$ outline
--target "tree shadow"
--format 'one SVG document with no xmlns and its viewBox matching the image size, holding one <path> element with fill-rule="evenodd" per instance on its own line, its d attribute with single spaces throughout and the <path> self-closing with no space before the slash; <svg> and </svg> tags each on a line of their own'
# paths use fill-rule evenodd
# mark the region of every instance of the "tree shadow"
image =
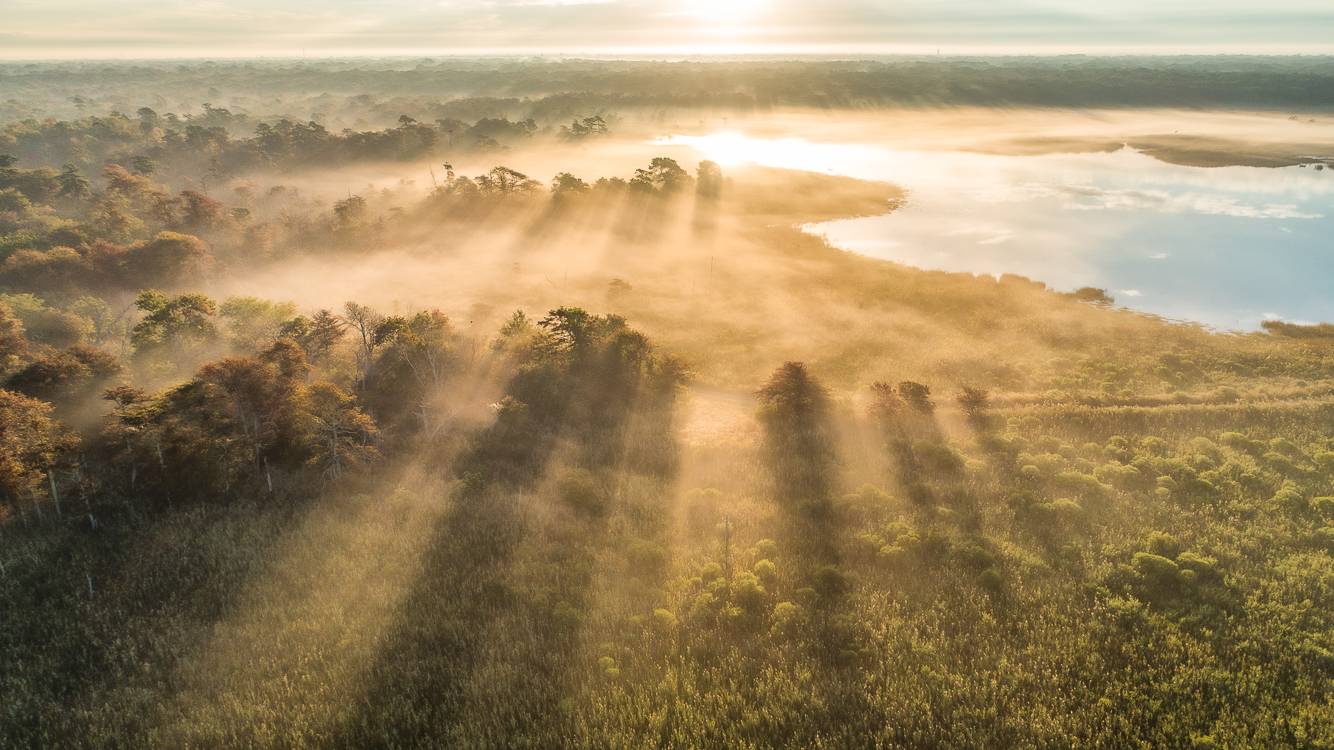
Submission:
<svg viewBox="0 0 1334 750">
<path fill-rule="evenodd" d="M 367 690 L 337 731 L 335 745 L 353 747 L 442 745 L 511 747 L 556 745 L 572 731 L 564 706 L 576 676 L 598 553 L 608 542 L 608 519 L 617 495 L 616 479 L 622 474 L 670 474 L 675 463 L 669 428 L 678 375 L 653 356 L 646 342 L 617 319 L 592 319 L 578 311 L 568 311 L 561 319 L 543 321 L 555 332 L 521 362 L 498 407 L 495 423 L 477 435 L 458 463 L 451 507 L 434 530 L 417 579 L 398 611 L 367 678 Z"/>
<path fill-rule="evenodd" d="M 21 681 L 22 690 L 4 696 L 3 745 L 22 746 L 37 744 L 83 747 L 104 746 L 112 737 L 136 745 L 151 731 L 155 707 L 163 701 L 176 660 L 215 624 L 234 614 L 247 583 L 263 574 L 270 554 L 290 531 L 301 526 L 314 503 L 302 501 L 286 503 L 185 504 L 164 509 L 96 510 L 96 527 L 85 518 L 67 518 L 27 529 L 7 530 L 6 549 L 19 559 L 8 558 L 1 586 L 6 604 L 0 613 L 0 649 L 10 675 Z"/>
<path fill-rule="evenodd" d="M 826 391 L 801 363 L 789 362 L 778 369 L 758 393 L 767 467 L 774 497 L 779 506 L 788 544 L 795 552 L 796 573 L 810 609 L 809 632 L 801 647 L 815 676 L 810 681 L 819 694 L 815 704 L 823 716 L 811 726 L 846 726 L 853 720 L 864 722 L 876 710 L 860 686 L 860 677 L 866 665 L 861 653 L 863 623 L 855 621 L 851 607 L 856 581 L 845 568 L 843 550 L 844 524 L 834 500 L 841 483 L 836 420 Z M 784 740 L 800 745 L 814 743 L 818 737 L 789 737 Z"/>
</svg>

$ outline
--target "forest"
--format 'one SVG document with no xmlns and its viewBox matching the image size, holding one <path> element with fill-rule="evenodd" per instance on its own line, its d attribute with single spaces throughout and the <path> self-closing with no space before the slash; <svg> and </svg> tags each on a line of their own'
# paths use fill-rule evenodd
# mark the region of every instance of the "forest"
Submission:
<svg viewBox="0 0 1334 750">
<path fill-rule="evenodd" d="M 479 57 L 304 60 L 174 61 L 36 61 L 0 67 L 0 121 L 15 121 L 149 108 L 192 110 L 203 102 L 263 117 L 316 118 L 345 127 L 383 127 L 403 113 L 424 121 L 451 117 L 467 120 L 502 116 L 558 120 L 601 109 L 657 115 L 665 111 L 708 109 L 737 112 L 805 107 L 836 109 L 884 107 L 971 106 L 1067 108 L 1175 107 L 1325 111 L 1334 105 L 1334 64 L 1329 56 L 1107 56 L 897 57 L 865 59 L 693 58 L 679 60 Z"/>
<path fill-rule="evenodd" d="M 1270 320 L 1260 331 L 1224 332 L 1118 307 L 1115 290 L 1055 290 L 1034 279 L 928 271 L 848 253 L 801 229 L 806 222 L 890 212 L 913 198 L 890 183 L 682 157 L 622 134 L 660 119 L 787 106 L 845 108 L 919 105 L 1334 107 L 1334 68 L 1327 58 L 1254 59 L 1094 59 L 833 63 L 679 63 L 620 62 L 36 63 L 0 65 L 0 744 L 0 748 L 429 747 L 1334 748 L 1334 334 L 1329 323 Z"/>
</svg>

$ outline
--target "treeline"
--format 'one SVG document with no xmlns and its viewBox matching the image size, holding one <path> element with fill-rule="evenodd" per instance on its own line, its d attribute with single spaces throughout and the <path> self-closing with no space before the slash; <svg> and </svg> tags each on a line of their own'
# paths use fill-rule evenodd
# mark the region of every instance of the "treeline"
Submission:
<svg viewBox="0 0 1334 750">
<path fill-rule="evenodd" d="M 486 117 L 470 122 L 447 118 L 425 123 L 403 114 L 394 126 L 381 129 L 331 131 L 319 122 L 282 118 L 264 122 L 205 104 L 201 113 L 194 115 L 160 114 L 148 107 L 139 108 L 133 117 L 117 112 L 74 120 L 30 119 L 9 123 L 0 133 L 0 153 L 8 153 L 22 163 L 66 165 L 83 170 L 112 161 L 147 175 L 162 169 L 174 177 L 203 176 L 215 181 L 264 168 L 328 167 L 370 161 L 405 161 L 452 154 L 497 152 L 527 142 L 542 132 L 571 141 L 607 134 L 607 121 L 598 115 L 579 117 L 544 130 L 531 118 L 513 121 L 503 117 Z M 57 176 L 53 174 L 44 176 L 48 182 Z"/>
<path fill-rule="evenodd" d="M 497 566 L 466 569 L 482 579 L 504 574 L 495 523 L 507 524 L 508 494 L 558 478 L 560 497 L 580 528 L 604 525 L 625 494 L 617 484 L 637 475 L 659 484 L 674 474 L 673 403 L 688 374 L 680 362 L 659 352 L 621 318 L 562 307 L 535 321 L 518 311 L 479 353 L 435 310 L 396 317 L 350 302 L 342 312 L 291 317 L 255 342 L 251 352 L 208 361 L 181 383 L 153 393 L 126 383 L 118 372 L 99 389 L 112 411 L 76 430 L 52 418 L 52 403 L 0 387 L 0 531 L 11 544 L 0 557 L 0 587 L 10 605 L 0 615 L 0 651 L 9 667 L 1 684 L 0 737 L 5 743 L 81 745 L 208 738 L 201 725 L 156 724 L 147 707 L 130 708 L 123 690 L 148 689 L 169 700 L 174 696 L 141 683 L 121 661 L 126 648 L 145 654 L 143 677 L 171 667 L 146 653 L 174 636 L 181 616 L 218 617 L 216 610 L 196 611 L 198 598 L 213 604 L 240 585 L 231 572 L 207 581 L 198 578 L 211 566 L 262 567 L 264 550 L 213 547 L 221 518 L 262 535 L 299 519 L 316 499 L 384 481 L 387 466 L 452 456 L 457 510 L 435 554 Z M 415 663 L 392 658 L 428 646 L 442 620 L 423 617 L 390 642 L 374 678 L 385 682 L 380 708 L 361 717 L 378 732 L 421 737 L 423 719 L 458 707 L 428 686 L 456 684 L 467 675 L 447 667 L 425 679 Z M 198 295 L 173 298 L 147 292 L 140 300 L 152 322 L 135 331 L 143 346 L 134 357 L 175 353 L 219 334 L 214 303 Z M 139 565 L 140 545 L 160 533 L 193 528 L 207 539 L 189 560 L 179 559 L 126 590 L 121 571 Z M 440 585 L 465 587 L 453 566 L 436 568 L 411 606 L 461 611 L 471 621 L 487 612 L 469 600 L 428 595 Z M 478 384 L 504 392 L 487 418 L 450 416 L 469 406 L 467 391 Z M 128 634 L 92 622 L 118 609 L 131 617 L 157 610 L 148 627 Z M 545 658 L 571 652 L 573 630 L 556 628 L 547 635 Z M 12 325 L 6 327 L 20 368 L 34 346 Z M 68 696 L 100 690 L 120 719 Z M 43 393 L 60 408 L 69 404 L 72 393 Z M 43 558 L 68 555 L 55 577 Z M 49 711 L 63 699 L 72 711 L 58 720 Z M 119 672 L 117 681 L 103 682 L 106 670 Z M 59 586 L 56 579 L 79 581 L 75 588 Z"/>
<path fill-rule="evenodd" d="M 231 493 L 262 476 L 269 492 L 275 491 L 275 474 L 296 474 L 308 485 L 307 469 L 326 480 L 373 457 L 381 436 L 396 442 L 438 430 L 433 403 L 447 382 L 463 369 L 462 338 L 439 310 L 391 316 L 352 301 L 338 314 L 325 309 L 306 316 L 290 304 L 237 296 L 219 302 L 202 294 L 141 291 L 120 311 L 98 295 L 65 293 L 56 306 L 30 293 L 0 294 L 0 385 L 5 389 L 6 441 L 5 504 L 10 516 L 43 496 L 56 504 L 72 470 L 83 487 L 93 474 L 83 462 L 100 461 L 110 468 L 102 480 L 122 494 L 162 498 Z M 547 363 L 572 359 L 580 363 L 594 346 L 612 346 L 609 363 L 646 356 L 649 344 L 617 318 L 600 318 L 570 307 L 533 324 L 519 312 L 503 329 L 495 350 L 522 349 L 524 375 L 515 382 L 549 389 Z M 162 233 L 153 243 L 185 246 L 182 257 L 208 256 L 197 238 Z M 177 256 L 151 243 L 126 251 L 172 258 Z M 143 387 L 186 379 L 185 383 L 156 394 Z M 169 263 L 177 274 L 202 272 L 201 266 Z M 62 278 L 51 287 L 81 288 L 80 279 Z M 143 270 L 128 266 L 126 279 L 153 278 Z M 562 408 L 551 419 L 566 418 Z"/>
<path fill-rule="evenodd" d="M 717 165 L 704 161 L 694 177 L 673 160 L 659 157 L 627 179 L 612 176 L 589 183 L 569 173 L 559 173 L 548 186 L 502 165 L 474 178 L 456 174 L 450 164 L 443 164 L 435 188 L 408 211 L 387 210 L 353 194 L 328 208 L 306 200 L 298 191 L 276 185 L 261 196 L 245 184 L 232 191 L 228 203 L 196 188 L 174 192 L 154 177 L 155 163 L 144 156 L 104 165 L 97 184 L 71 163 L 58 172 L 49 168 L 20 169 L 12 156 L 0 154 L 0 291 L 37 294 L 65 306 L 91 294 L 111 298 L 110 304 L 128 308 L 128 295 L 147 287 L 171 288 L 224 274 L 232 264 L 273 261 L 316 247 L 367 253 L 403 236 L 446 222 L 471 220 L 500 208 L 514 212 L 537 201 L 549 204 L 554 222 L 563 212 L 594 203 L 607 204 L 631 195 L 641 203 L 659 203 L 680 195 L 694 194 L 705 208 L 718 203 L 725 180 Z M 89 320 L 87 325 L 102 326 L 110 321 Z M 100 319 L 109 313 L 103 309 L 92 317 Z"/>
<path fill-rule="evenodd" d="M 674 62 L 566 60 L 394 60 L 159 63 L 155 62 L 8 64 L 0 68 L 0 114 L 12 119 L 89 111 L 131 110 L 143 102 L 171 102 L 191 110 L 205 100 L 265 118 L 308 112 L 350 123 L 382 123 L 383 112 L 405 112 L 414 116 L 551 118 L 553 123 L 592 112 L 704 107 L 727 108 L 904 106 L 1189 107 L 1316 110 L 1334 106 L 1334 68 L 1329 57 L 1188 56 L 1184 57 L 904 57 L 851 61 L 695 60 Z"/>
</svg>

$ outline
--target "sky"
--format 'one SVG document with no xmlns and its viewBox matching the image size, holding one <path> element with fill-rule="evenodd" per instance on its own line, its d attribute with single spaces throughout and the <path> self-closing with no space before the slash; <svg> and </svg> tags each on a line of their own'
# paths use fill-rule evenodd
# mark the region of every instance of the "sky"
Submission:
<svg viewBox="0 0 1334 750">
<path fill-rule="evenodd" d="M 757 53 L 862 54 L 922 53 L 965 54 L 1094 53 L 1334 53 L 1334 0 L 1100 0 L 634 0 L 115 0 L 0 0 L 0 57 L 11 59 L 389 55 L 530 53 L 628 55 Z"/>
</svg>

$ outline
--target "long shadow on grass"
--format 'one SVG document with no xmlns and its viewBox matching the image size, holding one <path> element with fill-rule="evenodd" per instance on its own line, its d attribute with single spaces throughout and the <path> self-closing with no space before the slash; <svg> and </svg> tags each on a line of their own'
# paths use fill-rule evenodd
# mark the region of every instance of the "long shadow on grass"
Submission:
<svg viewBox="0 0 1334 750">
<path fill-rule="evenodd" d="M 859 652 L 859 625 L 849 616 L 853 580 L 844 570 L 841 549 L 844 532 L 833 501 L 840 482 L 837 429 L 828 394 L 801 363 L 790 362 L 779 368 L 758 394 L 767 468 L 786 533 L 786 546 L 794 551 L 795 575 L 809 593 L 810 621 L 801 649 L 812 675 L 809 684 L 815 693 L 811 713 L 783 725 L 766 726 L 755 741 L 782 746 L 813 746 L 830 741 L 832 736 L 858 737 L 856 727 L 876 726 L 875 708 L 862 688 L 863 658 Z"/>
<path fill-rule="evenodd" d="M 673 387 L 660 388 L 636 366 L 626 369 L 627 353 L 617 349 L 613 343 L 521 369 L 509 386 L 494 425 L 476 436 L 472 449 L 461 461 L 451 507 L 434 532 L 418 579 L 402 605 L 367 680 L 368 690 L 342 727 L 337 744 L 350 747 L 422 746 L 547 747 L 562 743 L 571 731 L 562 705 L 587 608 L 598 546 L 605 540 L 605 522 L 617 470 L 663 460 L 662 449 L 640 435 L 634 415 L 665 399 L 669 407 Z"/>
<path fill-rule="evenodd" d="M 98 525 L 68 517 L 23 529 L 6 529 L 6 570 L 0 584 L 5 606 L 0 608 L 0 656 L 7 679 L 0 680 L 0 746 L 142 747 L 156 707 L 170 697 L 170 677 L 176 658 L 204 637 L 210 625 L 230 615 L 245 584 L 263 568 L 268 552 L 289 529 L 299 525 L 311 505 L 303 499 L 265 504 L 241 503 L 226 505 L 192 503 L 165 509 L 113 509 L 92 505 Z"/>
</svg>

